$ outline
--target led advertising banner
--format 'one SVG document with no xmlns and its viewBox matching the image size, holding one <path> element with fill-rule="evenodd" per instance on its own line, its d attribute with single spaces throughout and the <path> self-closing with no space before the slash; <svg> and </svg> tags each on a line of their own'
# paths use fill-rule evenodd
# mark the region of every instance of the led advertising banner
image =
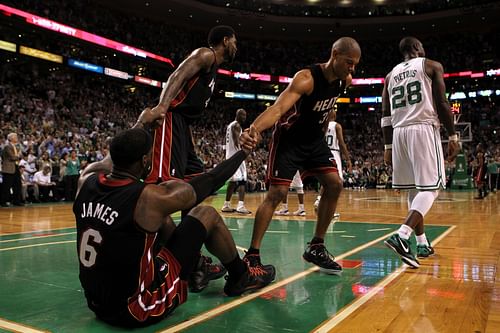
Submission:
<svg viewBox="0 0 500 333">
<path fill-rule="evenodd" d="M 157 87 L 161 87 L 162 85 L 160 81 L 154 80 L 144 77 L 139 76 L 135 76 L 134 79 L 134 81 L 145 84 Z"/>
<path fill-rule="evenodd" d="M 106 67 L 104 69 L 104 74 L 110 76 L 117 78 L 128 80 L 128 79 L 133 77 L 134 76 L 130 76 L 127 72 L 120 71 Z"/>
<path fill-rule="evenodd" d="M 96 65 L 89 63 L 73 59 L 69 59 L 68 61 L 68 65 L 74 67 L 90 71 L 97 73 L 103 74 L 104 70 L 105 69 L 101 66 Z"/>
<path fill-rule="evenodd" d="M 16 44 L 9 42 L 1 40 L 0 41 L 0 49 L 12 52 L 16 52 Z"/>
<path fill-rule="evenodd" d="M 26 55 L 46 60 L 59 63 L 63 63 L 63 57 L 55 54 L 24 46 L 20 46 L 19 52 Z"/>
<path fill-rule="evenodd" d="M 76 38 L 124 53 L 143 58 L 150 58 L 167 63 L 174 67 L 173 63 L 170 59 L 124 44 L 81 30 L 35 15 L 10 7 L 0 4 L 0 11 L 2 11 L 8 15 L 16 15 L 25 18 L 28 23 L 50 30 Z"/>
</svg>

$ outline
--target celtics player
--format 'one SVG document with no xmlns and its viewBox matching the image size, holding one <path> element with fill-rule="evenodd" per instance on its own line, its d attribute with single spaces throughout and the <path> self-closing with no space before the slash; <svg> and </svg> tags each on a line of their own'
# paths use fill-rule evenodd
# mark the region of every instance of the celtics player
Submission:
<svg viewBox="0 0 500 333">
<path fill-rule="evenodd" d="M 425 52 L 422 43 L 414 37 L 404 37 L 398 46 L 405 60 L 396 66 L 386 77 L 382 97 L 382 107 L 383 117 L 381 122 L 385 146 L 384 160 L 388 164 L 393 163 L 393 188 L 409 190 L 408 197 L 409 213 L 397 233 L 383 242 L 400 256 L 403 262 L 414 268 L 419 268 L 419 261 L 412 252 L 409 238 L 415 231 L 417 242 L 417 257 L 424 258 L 435 253 L 425 236 L 423 220 L 438 195 L 438 191 L 445 188 L 444 161 L 439 130 L 441 121 L 449 136 L 448 149 L 448 157 L 451 161 L 459 151 L 458 139 L 455 130 L 451 110 L 445 95 L 445 85 L 443 77 L 443 66 L 438 62 L 425 58 Z"/>
</svg>

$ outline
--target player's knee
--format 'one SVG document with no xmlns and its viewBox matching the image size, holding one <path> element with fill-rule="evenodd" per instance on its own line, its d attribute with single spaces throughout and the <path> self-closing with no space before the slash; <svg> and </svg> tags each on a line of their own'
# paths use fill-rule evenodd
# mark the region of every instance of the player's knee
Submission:
<svg viewBox="0 0 500 333">
<path fill-rule="evenodd" d="M 266 199 L 276 206 L 284 199 L 287 194 L 288 190 L 288 186 L 283 186 L 279 185 L 279 186 L 272 185 L 268 192 Z"/>
<path fill-rule="evenodd" d="M 207 230 L 215 224 L 221 220 L 219 214 L 215 208 L 210 206 L 197 206 L 192 209 L 191 210 L 188 215 L 193 217 L 200 221 L 207 229 Z"/>
<path fill-rule="evenodd" d="M 336 174 L 331 174 L 327 179 L 327 180 L 323 185 L 325 193 L 326 192 L 339 192 L 341 191 L 343 187 L 343 183 L 339 176 Z"/>
</svg>

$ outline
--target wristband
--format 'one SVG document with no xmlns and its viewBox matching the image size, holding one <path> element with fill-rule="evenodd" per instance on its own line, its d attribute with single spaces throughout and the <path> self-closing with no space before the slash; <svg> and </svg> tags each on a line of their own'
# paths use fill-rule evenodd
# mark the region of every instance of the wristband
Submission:
<svg viewBox="0 0 500 333">
<path fill-rule="evenodd" d="M 388 126 L 392 126 L 391 116 L 385 116 L 387 117 L 382 117 L 381 120 L 381 127 L 383 128 Z"/>
<path fill-rule="evenodd" d="M 454 135 L 449 136 L 448 140 L 451 141 L 456 141 L 457 143 L 458 139 L 458 135 L 456 134 L 452 134 Z"/>
<path fill-rule="evenodd" d="M 392 150 L 392 144 L 384 144 L 384 150 Z"/>
</svg>

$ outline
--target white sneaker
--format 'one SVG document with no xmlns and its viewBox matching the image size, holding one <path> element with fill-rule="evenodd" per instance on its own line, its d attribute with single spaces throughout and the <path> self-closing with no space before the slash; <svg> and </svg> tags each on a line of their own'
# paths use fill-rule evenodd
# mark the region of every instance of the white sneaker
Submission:
<svg viewBox="0 0 500 333">
<path fill-rule="evenodd" d="M 239 206 L 236 210 L 237 213 L 242 214 L 251 214 L 251 211 L 250 211 L 244 206 L 240 207 Z"/>
<path fill-rule="evenodd" d="M 277 211 L 275 211 L 275 215 L 285 216 L 289 215 L 289 213 L 288 209 L 281 209 Z"/>
<path fill-rule="evenodd" d="M 318 211 L 318 208 L 320 200 L 320 199 L 317 198 L 314 203 L 313 205 L 314 209 L 314 211 L 317 215 Z"/>
<path fill-rule="evenodd" d="M 230 206 L 223 206 L 221 210 L 221 212 L 225 212 L 230 213 L 235 212 L 235 209 Z"/>
<path fill-rule="evenodd" d="M 299 209 L 294 212 L 293 213 L 294 216 L 306 216 L 306 211 L 301 209 Z"/>
</svg>

